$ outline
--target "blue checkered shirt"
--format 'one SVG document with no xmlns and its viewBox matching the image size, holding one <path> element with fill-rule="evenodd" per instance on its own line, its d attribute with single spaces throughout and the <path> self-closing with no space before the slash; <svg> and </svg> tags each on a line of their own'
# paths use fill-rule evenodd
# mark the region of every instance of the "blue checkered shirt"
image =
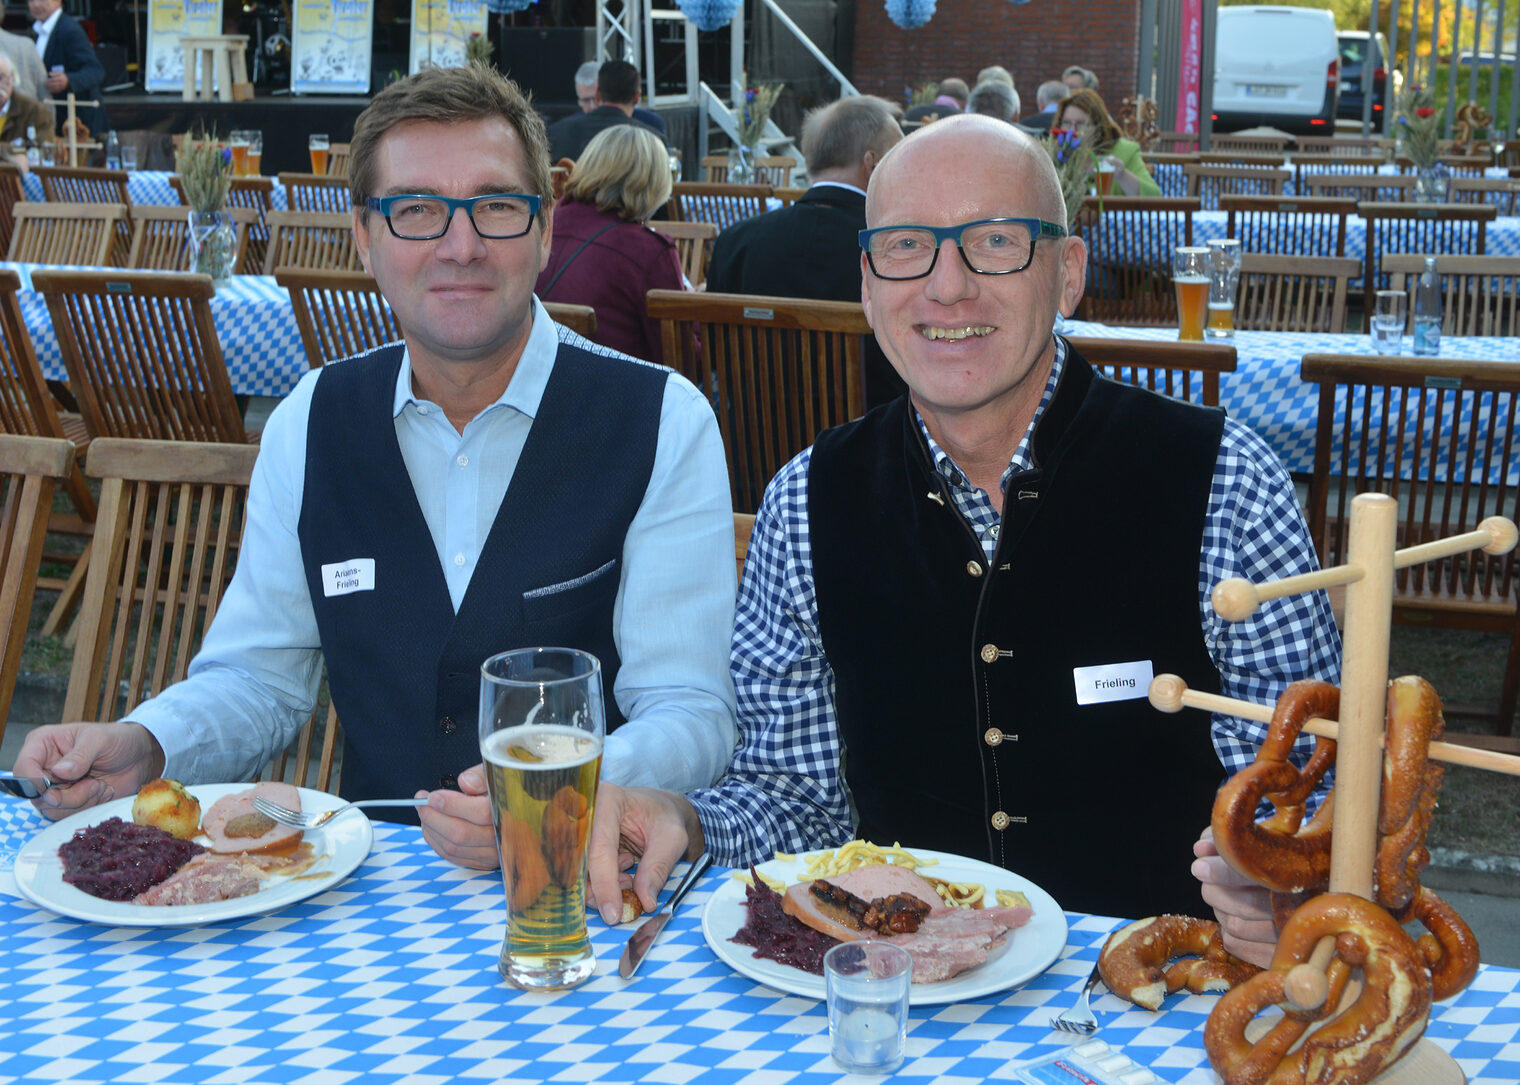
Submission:
<svg viewBox="0 0 1520 1085">
<path fill-rule="evenodd" d="M 740 591 L 730 662 L 738 702 L 739 746 L 727 774 L 711 788 L 689 793 L 703 826 L 707 849 L 724 865 L 737 866 L 770 860 L 777 851 L 793 852 L 843 843 L 855 835 L 851 804 L 841 770 L 842 750 L 835 721 L 834 678 L 820 639 L 807 518 L 810 449 L 798 455 L 771 481 L 759 510 Z M 1219 671 L 1224 695 L 1272 705 L 1290 682 L 1304 677 L 1338 681 L 1341 641 L 1324 592 L 1288 597 L 1263 604 L 1247 622 L 1227 623 L 1214 613 L 1208 598 L 1216 582 L 1235 575 L 1259 583 L 1317 569 L 1318 565 L 1292 482 L 1268 444 L 1247 426 L 1226 419 L 1217 458 L 1201 548 L 1198 587 L 1202 636 Z M 981 540 L 990 562 L 1002 518 L 986 493 L 973 488 L 946 452 L 935 443 L 920 419 L 936 468 L 947 480 L 957 509 Z M 1227 775 L 1250 763 L 1265 735 L 1265 724 L 1216 714 L 1212 740 Z M 1031 469 L 1032 421 L 1002 477 L 1004 488 L 1015 472 Z M 1041 417 L 1065 364 L 1065 341 L 1057 337 L 1056 359 L 1034 419 Z"/>
</svg>

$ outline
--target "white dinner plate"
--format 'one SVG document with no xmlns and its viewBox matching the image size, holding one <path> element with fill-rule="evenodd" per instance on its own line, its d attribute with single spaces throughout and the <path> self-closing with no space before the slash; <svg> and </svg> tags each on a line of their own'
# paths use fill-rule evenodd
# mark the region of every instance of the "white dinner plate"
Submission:
<svg viewBox="0 0 1520 1085">
<path fill-rule="evenodd" d="M 298 875 L 272 875 L 260 891 L 243 897 L 203 904 L 160 906 L 108 901 L 88 894 L 63 880 L 63 864 L 57 851 L 76 831 L 116 817 L 130 822 L 133 796 L 85 809 L 42 830 L 21 848 L 15 860 L 14 875 L 19 891 L 36 905 L 68 917 L 113 926 L 162 927 L 192 926 L 272 912 L 322 892 L 346 878 L 368 855 L 373 841 L 373 826 L 361 811 L 343 814 L 303 836 L 314 848 L 316 859 L 312 866 Z M 192 786 L 188 788 L 206 811 L 220 797 L 251 788 L 249 783 Z M 343 800 L 331 794 L 299 788 L 303 812 L 317 812 L 343 805 Z"/>
<path fill-rule="evenodd" d="M 1061 907 L 1047 892 L 1021 876 L 981 861 L 925 849 L 907 848 L 919 860 L 938 860 L 937 864 L 918 869 L 923 876 L 946 881 L 984 884 L 990 901 L 997 889 L 1022 891 L 1035 911 L 1029 923 L 1010 932 L 1003 952 L 984 964 L 940 983 L 911 985 L 910 1005 L 950 1003 L 977 998 L 1022 984 L 1043 972 L 1060 954 L 1065 945 L 1068 927 Z M 748 919 L 744 883 L 731 876 L 712 894 L 703 916 L 703 934 L 709 946 L 720 959 L 750 979 L 786 992 L 822 1000 L 826 994 L 824 977 L 753 955 L 753 949 L 730 941 Z M 791 884 L 800 880 L 810 854 L 806 853 L 790 860 L 772 860 L 756 868 L 767 877 Z"/>
</svg>

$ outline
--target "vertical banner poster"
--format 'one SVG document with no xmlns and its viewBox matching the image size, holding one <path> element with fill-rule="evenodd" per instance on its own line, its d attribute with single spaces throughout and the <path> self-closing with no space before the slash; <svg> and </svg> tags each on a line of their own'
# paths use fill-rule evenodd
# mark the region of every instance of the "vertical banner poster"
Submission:
<svg viewBox="0 0 1520 1085">
<path fill-rule="evenodd" d="M 472 34 L 486 34 L 488 10 L 483 0 L 413 0 L 409 74 L 414 74 L 426 67 L 463 67 L 467 62 L 466 43 Z"/>
<path fill-rule="evenodd" d="M 1182 0 L 1180 15 L 1180 35 L 1179 80 L 1175 128 L 1177 132 L 1196 133 L 1200 131 L 1201 58 L 1202 32 L 1202 0 Z"/>
<path fill-rule="evenodd" d="M 296 93 L 334 93 L 367 94 L 370 86 L 372 30 L 374 11 L 373 0 L 294 0 L 292 39 L 292 67 L 291 90 Z"/>
<path fill-rule="evenodd" d="M 184 36 L 213 36 L 222 34 L 222 0 L 150 0 L 149 11 L 145 87 L 148 92 L 164 91 L 181 92 L 184 84 L 185 56 L 181 41 Z M 199 86 L 201 73 L 197 70 L 196 81 Z"/>
</svg>

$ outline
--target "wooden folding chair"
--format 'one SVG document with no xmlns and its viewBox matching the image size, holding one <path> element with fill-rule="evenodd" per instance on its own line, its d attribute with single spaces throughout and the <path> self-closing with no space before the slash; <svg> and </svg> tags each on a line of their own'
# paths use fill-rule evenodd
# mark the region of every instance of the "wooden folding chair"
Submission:
<svg viewBox="0 0 1520 1085">
<path fill-rule="evenodd" d="M 1426 357 L 1308 354 L 1301 360 L 1301 379 L 1319 385 L 1315 461 L 1309 494 L 1309 527 L 1323 566 L 1345 563 L 1350 502 L 1358 492 L 1387 493 L 1399 503 L 1398 547 L 1407 547 L 1474 530 L 1489 515 L 1520 516 L 1520 368 L 1509 362 L 1463 361 Z M 1499 736 L 1511 736 L 1520 680 L 1520 618 L 1517 614 L 1517 552 L 1490 556 L 1480 550 L 1405 567 L 1395 572 L 1393 620 L 1405 624 L 1427 624 L 1502 633 L 1511 639 L 1497 714 Z M 1492 746 L 1496 742 L 1455 735 L 1448 729 L 1445 739 Z M 1520 751 L 1520 740 L 1500 739 L 1514 751 Z M 1448 704 L 1447 717 L 1458 713 Z"/>
<path fill-rule="evenodd" d="M 275 270 L 276 281 L 288 291 L 310 367 L 315 368 L 401 339 L 402 332 L 373 278 L 363 271 L 294 268 L 286 266 Z"/>
<path fill-rule="evenodd" d="M 1324 256 L 1345 256 L 1347 219 L 1356 213 L 1356 203 L 1350 200 L 1318 197 L 1266 197 L 1225 195 L 1220 197 L 1220 208 L 1226 212 L 1226 236 L 1240 240 L 1245 252 Z"/>
<path fill-rule="evenodd" d="M 14 230 L 14 206 L 25 199 L 22 177 L 19 168 L 11 162 L 0 162 L 0 251 L 8 252 Z"/>
<path fill-rule="evenodd" d="M 1240 168 L 1276 169 L 1286 168 L 1285 157 L 1282 153 L 1266 153 L 1250 151 L 1211 150 L 1198 152 L 1198 160 L 1201 164 L 1228 165 Z"/>
<path fill-rule="evenodd" d="M 1221 153 L 1242 153 L 1267 154 L 1281 156 L 1285 153 L 1287 146 L 1292 140 L 1292 136 L 1282 135 L 1259 135 L 1227 134 L 1211 136 L 1210 144 L 1212 152 Z"/>
<path fill-rule="evenodd" d="M 1218 210 L 1220 198 L 1225 195 L 1254 195 L 1274 197 L 1281 196 L 1285 185 L 1291 176 L 1290 171 L 1283 169 L 1264 169 L 1197 163 L 1189 163 L 1182 166 L 1186 182 L 1186 196 L 1199 198 L 1202 209 Z"/>
<path fill-rule="evenodd" d="M 1322 333 L 1342 333 L 1346 331 L 1347 296 L 1350 280 L 1362 274 L 1362 265 L 1354 259 L 1346 257 L 1295 256 L 1246 252 L 1243 257 L 1234 313 L 1235 328 L 1242 330 Z"/>
<path fill-rule="evenodd" d="M 1170 153 L 1189 154 L 1198 152 L 1200 148 L 1200 138 L 1197 133 L 1174 131 L 1162 131 L 1154 145 L 1149 150 L 1162 153 Z"/>
<path fill-rule="evenodd" d="M 167 440 L 244 442 L 249 440 L 233 392 L 210 309 L 214 289 L 209 276 L 183 273 L 149 272 L 37 271 L 32 274 L 33 287 L 44 295 L 75 396 L 91 437 L 134 437 Z"/>
<path fill-rule="evenodd" d="M 1199 164 L 1198 153 L 1177 153 L 1161 151 L 1148 151 L 1142 154 L 1142 159 L 1161 190 L 1161 196 L 1180 198 L 1188 196 L 1188 178 L 1184 171 L 1185 166 Z"/>
<path fill-rule="evenodd" d="M 1180 342 L 1098 337 L 1066 337 L 1068 341 L 1094 369 L 1110 379 L 1148 389 L 1170 397 L 1207 406 L 1218 406 L 1220 401 L 1220 374 L 1237 371 L 1237 350 L 1233 345 L 1222 342 Z"/>
<path fill-rule="evenodd" d="M 734 223 L 764 213 L 773 194 L 772 186 L 760 184 L 751 185 L 695 182 L 679 182 L 674 185 L 669 205 L 673 220 L 691 222 L 709 222 L 721 230 Z"/>
<path fill-rule="evenodd" d="M 1380 161 L 1385 159 L 1394 141 L 1379 137 L 1323 136 L 1294 136 L 1295 161 L 1300 152 L 1306 155 L 1334 155 L 1338 157 L 1371 157 Z"/>
<path fill-rule="evenodd" d="M 326 175 L 332 177 L 347 178 L 349 165 L 350 143 L 330 143 Z"/>
<path fill-rule="evenodd" d="M 768 184 L 773 187 L 790 185 L 792 174 L 797 164 L 796 158 L 789 156 L 777 156 L 757 155 L 754 160 L 756 183 Z M 729 160 L 727 155 L 707 155 L 700 160 L 704 173 L 704 180 L 708 183 L 728 183 Z"/>
<path fill-rule="evenodd" d="M 597 328 L 597 317 L 593 306 L 568 303 L 552 302 L 542 302 L 545 310 L 555 322 L 564 326 L 585 338 L 594 340 Z"/>
<path fill-rule="evenodd" d="M 734 530 L 736 561 L 736 568 L 738 580 L 742 581 L 743 568 L 753 530 L 756 517 L 752 514 L 742 513 L 734 513 Z"/>
<path fill-rule="evenodd" d="M 283 172 L 277 175 L 279 183 L 285 190 L 288 210 L 312 211 L 351 214 L 352 206 L 348 180 L 345 176 L 323 175 Z"/>
<path fill-rule="evenodd" d="M 705 283 L 705 276 L 718 230 L 714 224 L 703 222 L 682 222 L 661 221 L 651 224 L 656 230 L 675 241 L 683 272 L 693 289 Z"/>
<path fill-rule="evenodd" d="M 121 204 L 89 204 L 22 201 L 14 206 L 15 227 L 7 257 L 10 261 L 37 264 L 66 264 L 105 267 L 110 265 L 113 248 L 117 243 L 118 231 L 128 224 L 128 208 Z"/>
<path fill-rule="evenodd" d="M 1447 195 L 1451 202 L 1485 203 L 1494 205 L 1502 216 L 1513 216 L 1516 212 L 1516 199 L 1520 194 L 1520 180 L 1511 178 L 1467 177 L 1452 177 Z"/>
<path fill-rule="evenodd" d="M 1295 192 L 1305 195 L 1308 191 L 1308 178 L 1321 176 L 1342 177 L 1349 176 L 1365 178 L 1376 175 L 1385 162 L 1382 158 L 1359 153 L 1351 154 L 1324 153 L 1295 154 L 1292 161 Z"/>
<path fill-rule="evenodd" d="M 1310 196 L 1348 199 L 1358 203 L 1372 201 L 1403 202 L 1412 198 L 1416 180 L 1412 175 L 1391 175 L 1372 172 L 1352 172 L 1342 171 L 1333 173 L 1311 173 L 1304 176 L 1301 188 Z"/>
<path fill-rule="evenodd" d="M 1437 255 L 1436 268 L 1441 287 L 1443 334 L 1450 336 L 1508 336 L 1520 334 L 1520 257 L 1495 256 Z M 1413 291 L 1424 268 L 1424 254 L 1389 254 L 1382 257 L 1381 268 L 1388 276 L 1388 289 L 1410 293 L 1409 313 L 1413 312 Z"/>
<path fill-rule="evenodd" d="M 1453 179 L 1460 177 L 1481 177 L 1494 162 L 1490 154 L 1469 155 L 1441 154 L 1436 161 L 1446 166 L 1449 174 Z M 1401 170 L 1412 174 L 1417 172 L 1417 168 L 1412 159 L 1400 156 L 1395 159 L 1395 163 Z"/>
<path fill-rule="evenodd" d="M 755 512 L 769 479 L 793 456 L 808 446 L 822 429 L 858 417 L 864 410 L 862 362 L 863 339 L 872 333 L 859 304 L 699 292 L 652 290 L 647 295 L 647 313 L 661 322 L 664 358 L 712 399 L 724 441 L 735 511 Z"/>
<path fill-rule="evenodd" d="M 1498 209 L 1492 205 L 1364 202 L 1358 205 L 1358 212 L 1366 223 L 1364 286 L 1365 312 L 1372 312 L 1376 290 L 1386 288 L 1387 278 L 1380 265 L 1384 253 L 1416 253 L 1438 255 L 1485 255 L 1487 225 L 1497 217 Z"/>
<path fill-rule="evenodd" d="M 74 446 L 66 439 L 0 434 L 0 577 L 0 685 L 0 738 L 3 736 L 28 631 L 32 603 L 37 586 L 55 484 L 74 473 Z"/>
<path fill-rule="evenodd" d="M 1201 209 L 1198 198 L 1122 197 L 1086 198 L 1076 227 L 1089 248 L 1087 287 L 1078 311 L 1080 319 L 1123 325 L 1175 325 L 1178 312 L 1172 280 L 1173 249 L 1193 244 L 1193 215 Z"/>
<path fill-rule="evenodd" d="M 59 202 L 130 205 L 129 180 L 130 174 L 125 170 L 59 166 L 36 166 L 31 169 L 41 183 L 46 201 Z"/>
<path fill-rule="evenodd" d="M 280 268 L 364 271 L 353 236 L 353 219 L 351 213 L 300 211 L 273 211 L 266 216 L 270 240 L 262 273 L 272 276 Z"/>
<path fill-rule="evenodd" d="M 158 270 L 177 271 L 194 270 L 194 252 L 190 239 L 190 210 L 181 206 L 134 205 L 129 211 L 133 235 L 126 266 L 135 270 Z M 235 269 L 244 266 L 249 230 L 258 224 L 258 213 L 251 208 L 229 207 L 226 211 L 232 218 L 236 231 L 236 248 Z"/>
<path fill-rule="evenodd" d="M 232 177 L 227 200 L 228 207 L 244 207 L 254 209 L 259 215 L 259 221 L 249 229 L 247 246 L 242 263 L 234 269 L 240 274 L 258 274 L 263 268 L 268 245 L 267 217 L 273 206 L 273 179 L 266 176 Z M 181 204 L 187 204 L 180 177 L 176 174 L 169 177 L 170 183 Z"/>
</svg>

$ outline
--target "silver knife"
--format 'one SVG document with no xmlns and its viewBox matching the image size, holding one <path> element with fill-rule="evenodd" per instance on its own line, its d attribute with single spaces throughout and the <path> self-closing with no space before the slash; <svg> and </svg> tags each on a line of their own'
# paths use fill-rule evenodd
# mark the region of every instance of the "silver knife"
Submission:
<svg viewBox="0 0 1520 1085">
<path fill-rule="evenodd" d="M 20 798 L 33 799 L 38 797 L 49 788 L 53 786 L 52 782 L 45 778 L 17 776 L 7 772 L 0 772 L 0 791 Z"/>
<path fill-rule="evenodd" d="M 711 854 L 705 853 L 693 863 L 685 876 L 663 906 L 647 919 L 630 937 L 623 953 L 619 967 L 619 975 L 625 979 L 631 978 L 652 946 L 656 938 L 673 916 L 676 908 L 685 895 L 696 883 L 712 863 Z"/>
</svg>

